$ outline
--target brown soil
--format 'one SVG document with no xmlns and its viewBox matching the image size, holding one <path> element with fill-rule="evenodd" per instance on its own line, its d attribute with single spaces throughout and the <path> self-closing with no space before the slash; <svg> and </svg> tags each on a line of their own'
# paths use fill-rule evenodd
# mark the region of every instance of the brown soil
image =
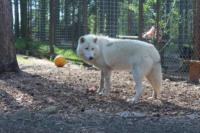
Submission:
<svg viewBox="0 0 200 133">
<path fill-rule="evenodd" d="M 135 84 L 130 72 L 113 72 L 112 77 L 112 88 L 108 97 L 103 97 L 93 93 L 87 93 L 87 88 L 92 87 L 99 88 L 100 71 L 76 65 L 68 64 L 61 68 L 56 67 L 53 63 L 46 60 L 37 59 L 32 57 L 25 57 L 24 61 L 19 63 L 22 72 L 18 74 L 12 73 L 5 73 L 0 75 L 0 110 L 4 113 L 8 113 L 22 109 L 26 109 L 33 113 L 39 113 L 50 107 L 56 107 L 52 115 L 59 115 L 68 116 L 77 115 L 87 110 L 91 110 L 93 109 L 108 114 L 112 115 L 118 112 L 129 111 L 133 112 L 134 111 L 143 113 L 150 117 L 185 117 L 189 114 L 196 114 L 200 116 L 200 84 L 193 84 L 186 81 L 171 81 L 168 79 L 163 79 L 163 84 L 160 101 L 150 100 L 147 99 L 152 95 L 152 88 L 146 80 L 143 83 L 144 91 L 139 102 L 135 104 L 126 103 L 126 99 L 131 98 L 135 95 L 136 90 L 134 86 Z"/>
</svg>

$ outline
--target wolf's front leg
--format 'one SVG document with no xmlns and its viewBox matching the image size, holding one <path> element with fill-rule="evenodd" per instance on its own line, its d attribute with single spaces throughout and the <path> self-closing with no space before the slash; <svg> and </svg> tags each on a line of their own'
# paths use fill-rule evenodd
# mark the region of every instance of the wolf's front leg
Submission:
<svg viewBox="0 0 200 133">
<path fill-rule="evenodd" d="M 109 68 L 105 68 L 104 71 L 105 84 L 105 88 L 103 93 L 102 96 L 107 96 L 110 90 L 110 82 L 111 70 Z"/>
<path fill-rule="evenodd" d="M 97 91 L 98 94 L 101 94 L 104 88 L 104 72 L 105 71 L 101 70 L 101 74 L 100 85 Z"/>
</svg>

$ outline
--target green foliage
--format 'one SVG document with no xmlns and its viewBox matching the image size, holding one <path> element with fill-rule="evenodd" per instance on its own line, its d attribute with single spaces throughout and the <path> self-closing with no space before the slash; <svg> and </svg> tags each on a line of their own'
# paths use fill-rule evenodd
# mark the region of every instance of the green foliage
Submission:
<svg viewBox="0 0 200 133">
<path fill-rule="evenodd" d="M 77 56 L 76 52 L 71 49 L 65 49 L 59 48 L 55 46 L 54 49 L 55 47 L 55 52 L 57 55 L 61 55 L 67 58 L 73 59 L 77 59 L 81 60 L 81 58 Z"/>
<path fill-rule="evenodd" d="M 89 27 L 90 30 L 91 35 L 92 34 L 96 34 L 94 33 L 95 21 L 95 15 L 90 15 L 89 17 L 89 21 L 88 25 L 90 28 Z"/>
<path fill-rule="evenodd" d="M 18 50 L 22 49 L 25 49 L 26 48 L 26 44 L 25 40 L 21 39 L 17 39 L 16 42 L 16 49 L 20 49 Z"/>
</svg>

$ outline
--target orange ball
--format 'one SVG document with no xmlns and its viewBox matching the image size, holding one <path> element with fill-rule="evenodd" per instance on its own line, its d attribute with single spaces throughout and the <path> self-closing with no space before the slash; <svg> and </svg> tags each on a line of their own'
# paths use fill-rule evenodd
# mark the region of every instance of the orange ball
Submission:
<svg viewBox="0 0 200 133">
<path fill-rule="evenodd" d="M 66 63 L 66 59 L 62 56 L 56 56 L 54 60 L 54 64 L 58 67 L 63 67 Z"/>
</svg>

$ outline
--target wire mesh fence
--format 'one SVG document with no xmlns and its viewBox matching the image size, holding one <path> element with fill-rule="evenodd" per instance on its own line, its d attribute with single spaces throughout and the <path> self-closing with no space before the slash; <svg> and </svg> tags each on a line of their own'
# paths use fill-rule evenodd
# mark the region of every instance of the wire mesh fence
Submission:
<svg viewBox="0 0 200 133">
<path fill-rule="evenodd" d="M 162 60 L 163 72 L 170 75 L 176 76 L 179 78 L 186 78 L 189 71 L 189 65 L 183 60 L 199 59 L 200 52 L 199 30 L 200 18 L 198 13 L 199 9 L 198 0 L 165 0 L 161 1 L 149 0 L 137 0 L 139 1 L 131 0 L 54 0 L 29 0 L 27 5 L 28 9 L 28 21 L 32 40 L 37 41 L 45 42 L 49 43 L 53 37 L 49 36 L 54 32 L 54 40 L 55 45 L 66 48 L 76 48 L 78 39 L 81 35 L 89 33 L 94 34 L 100 34 L 107 35 L 111 37 L 120 38 L 138 39 L 141 35 L 142 40 L 155 44 L 161 54 Z M 16 9 L 16 0 L 13 0 L 13 7 L 15 7 L 15 12 L 20 9 Z M 54 20 L 51 19 L 51 8 L 53 11 Z M 51 21 L 53 21 L 54 27 L 52 32 Z M 51 1 L 55 1 L 52 7 L 51 5 Z M 16 13 L 14 16 L 14 20 L 16 20 Z M 20 19 L 15 21 L 15 25 Z M 15 34 L 19 34 L 16 31 L 15 29 Z"/>
</svg>

